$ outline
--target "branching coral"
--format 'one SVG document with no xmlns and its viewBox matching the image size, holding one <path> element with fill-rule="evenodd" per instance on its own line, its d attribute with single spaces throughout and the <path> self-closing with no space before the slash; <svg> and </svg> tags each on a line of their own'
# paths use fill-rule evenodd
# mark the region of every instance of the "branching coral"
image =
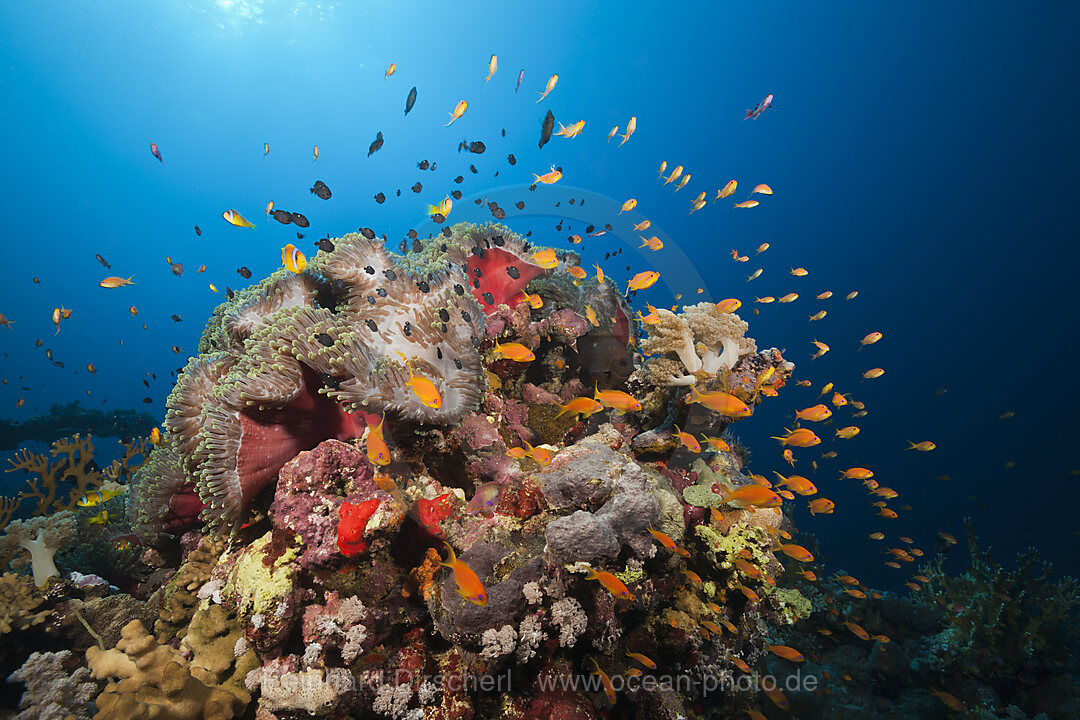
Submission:
<svg viewBox="0 0 1080 720">
<path fill-rule="evenodd" d="M 53 442 L 50 453 L 54 460 L 43 454 L 32 453 L 25 449 L 20 450 L 8 463 L 12 466 L 5 472 L 23 471 L 38 476 L 27 479 L 29 489 L 23 493 L 23 497 L 31 497 L 37 500 L 34 515 L 45 515 L 62 510 L 73 510 L 78 500 L 86 493 L 97 489 L 109 478 L 98 469 L 94 459 L 94 446 L 91 437 L 76 435 Z"/>
</svg>

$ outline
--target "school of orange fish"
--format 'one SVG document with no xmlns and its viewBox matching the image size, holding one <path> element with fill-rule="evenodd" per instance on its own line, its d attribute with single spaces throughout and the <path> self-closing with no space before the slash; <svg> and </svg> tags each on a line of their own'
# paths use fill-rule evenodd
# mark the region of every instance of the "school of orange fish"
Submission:
<svg viewBox="0 0 1080 720">
<path fill-rule="evenodd" d="M 853 397 L 853 392 L 828 381 L 818 390 L 818 403 L 796 410 L 793 426 L 777 436 L 783 460 L 793 469 L 788 476 L 776 471 L 777 483 L 760 474 L 750 475 L 755 483 L 724 492 L 724 501 L 736 507 L 774 508 L 805 497 L 811 516 L 833 514 L 837 504 L 820 494 L 809 478 L 794 472 L 796 452 L 819 446 L 823 440 L 811 427 L 838 421 L 837 414 L 848 410 L 852 421 L 868 414 L 865 403 Z M 597 389 L 593 397 L 578 397 L 560 406 L 561 414 L 591 415 L 606 407 L 629 413 L 642 408 L 637 400 L 623 391 Z M 887 503 L 901 496 L 897 490 L 881 484 L 872 468 L 853 466 L 841 471 L 840 478 L 862 482 L 872 499 L 871 508 L 884 520 L 895 520 L 900 514 Z M 461 596 L 472 603 L 486 604 L 486 592 L 475 572 L 456 557 L 449 543 L 445 567 L 451 568 Z M 699 403 L 720 414 L 737 417 L 751 413 L 748 407 L 734 396 L 718 391 L 703 393 L 692 387 L 689 402 Z M 900 535 L 900 546 L 884 548 L 886 566 L 899 569 L 924 554 L 912 538 Z M 374 466 L 390 464 L 391 452 L 383 438 L 381 422 L 365 434 L 366 453 Z M 731 449 L 721 437 L 694 436 L 675 427 L 675 437 L 692 453 L 703 452 L 702 444 L 717 452 Z M 425 404 L 438 408 L 442 401 L 437 388 L 429 379 L 413 375 L 410 367 L 409 387 Z M 681 163 L 669 171 L 667 159 L 659 164 L 658 179 L 664 187 L 676 182 L 674 193 L 686 188 L 692 175 Z M 791 542 L 790 534 L 778 530 L 775 550 L 800 563 L 815 560 L 808 550 Z M 628 587 L 612 574 L 596 568 L 588 575 L 617 597 L 631 598 Z M 289 272 L 300 273 L 308 266 L 304 253 L 290 243 L 281 249 L 281 263 Z M 532 352 L 520 343 L 495 344 L 496 356 L 524 363 L 536 359 Z M 743 200 L 732 203 L 735 209 L 754 209 L 775 192 L 768 184 L 758 183 Z M 657 271 L 641 271 L 628 280 L 626 294 L 647 290 L 661 278 Z M 546 464 L 552 459 L 548 450 L 527 446 L 511 449 L 508 454 Z M 835 579 L 847 587 L 844 592 L 857 599 L 868 597 L 857 578 L 837 573 Z M 858 351 L 883 341 L 883 332 L 873 330 L 860 339 L 849 338 L 845 344 Z M 567 126 L 561 123 L 555 135 L 569 140 L 581 137 L 587 122 L 581 119 Z M 427 210 L 439 223 L 452 213 L 453 200 L 447 195 Z M 533 174 L 533 184 L 555 184 L 563 178 L 563 169 L 553 164 L 547 172 Z M 251 229 L 256 226 L 234 208 L 223 211 L 222 218 L 233 227 Z M 108 276 L 99 282 L 101 288 L 115 290 L 136 285 L 132 277 Z M 555 267 L 559 261 L 551 249 L 537 250 L 529 259 L 541 267 Z M 889 642 L 888 636 L 872 634 L 851 619 L 845 626 L 859 639 Z M 798 289 L 781 296 L 754 297 L 754 304 L 790 303 L 801 297 Z M 790 647 L 777 645 L 767 649 L 790 662 L 803 662 L 802 653 Z M 59 305 L 51 312 L 57 335 L 74 311 Z M 755 384 L 760 395 L 776 397 L 779 389 L 769 383 L 772 367 Z M 732 178 L 716 191 L 713 203 L 734 196 L 740 183 Z M 832 440 L 849 440 L 861 432 L 855 424 L 834 429 Z M 654 306 L 646 303 L 647 314 L 637 313 L 637 321 L 646 327 L 660 322 Z M 649 528 L 654 538 L 671 552 L 687 553 L 663 533 Z M 462 119 L 470 105 L 464 98 L 452 109 L 447 127 Z M 702 189 L 690 204 L 689 215 L 704 209 L 708 203 L 708 192 Z M 934 441 L 908 441 L 908 450 L 926 453 L 936 449 Z M 664 244 L 657 236 L 641 236 L 642 246 L 661 253 Z M 934 694 L 953 710 L 964 708 L 951 694 L 935 689 Z M 773 103 L 771 94 L 753 110 L 747 110 L 747 119 L 756 119 Z M 637 117 L 630 117 L 618 146 L 625 144 L 637 130 Z M 724 312 L 735 312 L 744 303 L 731 297 L 716 304 Z M 611 682 L 599 664 L 592 660 L 610 699 L 615 695 Z M 881 367 L 870 367 L 861 374 L 861 380 L 877 380 L 887 372 Z M 560 75 L 552 74 L 536 103 L 542 102 L 556 87 Z M 812 360 L 832 351 L 831 346 L 814 338 Z M 916 573 L 904 583 L 915 593 L 928 578 Z M 760 570 L 745 560 L 736 561 L 749 577 L 761 576 Z M 483 83 L 491 81 L 498 67 L 496 54 L 491 56 Z M 640 210 L 636 197 L 623 201 L 619 213 Z M 629 655 L 646 668 L 655 669 L 655 662 L 636 652 Z M 519 300 L 540 308 L 541 297 L 523 292 Z M 816 473 L 819 459 L 838 458 L 837 450 L 830 450 L 808 464 Z M 808 270 L 799 266 L 788 271 L 793 279 L 811 277 Z M 733 262 L 749 263 L 750 256 L 731 248 Z M 833 290 L 823 290 L 814 296 L 819 303 L 834 298 Z M 574 266 L 569 272 L 580 280 L 589 276 L 586 269 Z M 810 323 L 823 319 L 829 310 L 823 308 L 808 316 Z M 951 546 L 957 540 L 944 531 L 938 535 L 938 541 Z M 760 278 L 766 269 L 762 265 L 747 276 L 747 283 Z M 647 219 L 633 225 L 637 232 L 647 232 L 652 222 Z M 868 535 L 872 541 L 885 541 L 888 533 L 879 530 Z M 600 320 L 590 306 L 587 310 L 589 322 L 598 327 Z M 183 266 L 166 258 L 174 274 L 182 276 Z M 768 696 L 781 706 L 786 702 L 778 689 Z M 770 250 L 770 242 L 756 246 L 755 258 Z M 394 62 L 384 71 L 387 81 L 398 71 Z M 152 142 L 151 153 L 163 165 L 160 148 Z M 12 330 L 13 321 L 0 313 L 0 324 Z M 406 108 L 406 116 L 417 98 L 413 87 Z M 811 570 L 798 573 L 810 581 L 818 579 Z M 594 267 L 600 283 L 606 279 L 598 263 Z M 380 483 L 395 491 L 392 480 L 380 477 Z M 691 582 L 702 582 L 692 571 L 684 571 Z M 797 380 L 796 387 L 811 387 L 809 379 Z M 321 157 L 318 145 L 313 147 L 313 163 Z M 855 289 L 844 296 L 850 302 L 859 295 Z M 264 213 L 269 217 L 275 206 L 270 200 Z M 748 708 L 749 715 L 760 720 L 765 716 Z M 618 134 L 618 125 L 607 134 L 607 141 Z M 263 143 L 263 156 L 270 154 L 270 143 Z M 734 662 L 748 672 L 745 662 L 735 657 Z M 160 432 L 154 428 L 153 442 L 160 442 Z M 582 237 L 572 234 L 570 243 L 580 243 Z M 97 260 L 108 269 L 109 263 L 98 254 Z M 137 306 L 130 306 L 130 316 L 138 316 Z M 93 374 L 97 368 L 91 363 L 86 368 Z M 173 345 L 172 351 L 180 354 L 183 348 Z M 15 406 L 22 407 L 25 399 L 19 398 Z M 518 87 L 524 76 L 524 69 L 518 76 Z M 489 374 L 493 386 L 499 379 Z"/>
</svg>

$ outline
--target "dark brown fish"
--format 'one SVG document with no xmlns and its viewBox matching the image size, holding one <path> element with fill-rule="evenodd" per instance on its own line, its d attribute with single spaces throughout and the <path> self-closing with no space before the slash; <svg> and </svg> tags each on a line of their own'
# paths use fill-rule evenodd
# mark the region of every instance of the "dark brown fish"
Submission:
<svg viewBox="0 0 1080 720">
<path fill-rule="evenodd" d="M 279 209 L 274 209 L 271 216 L 277 221 L 283 224 L 289 224 L 293 222 L 293 214 L 287 211 Z"/>
<path fill-rule="evenodd" d="M 171 314 L 171 319 L 175 321 L 176 322 L 182 322 L 182 319 L 179 314 L 173 314 L 172 316 Z"/>
<path fill-rule="evenodd" d="M 370 240 L 375 239 L 376 235 L 375 231 L 368 227 L 364 227 L 359 230 L 360 234 L 361 234 L 366 238 Z"/>
<path fill-rule="evenodd" d="M 237 273 L 246 279 L 250 279 L 252 275 L 251 270 L 245 266 L 243 266 L 237 269 Z"/>
<path fill-rule="evenodd" d="M 577 339 L 577 349 L 578 363 L 584 376 L 582 380 L 588 384 L 602 385 L 606 388 L 619 387 L 628 379 L 633 370 L 632 357 L 626 345 L 611 335 L 600 335 L 596 336 L 586 335 Z"/>
<path fill-rule="evenodd" d="M 196 231 L 197 236 L 201 236 L 202 232 L 198 225 L 195 225 L 194 227 L 195 233 Z"/>
<path fill-rule="evenodd" d="M 296 232 L 296 236 L 299 241 L 305 237 L 304 233 Z"/>
<path fill-rule="evenodd" d="M 416 101 L 417 97 L 417 88 L 414 86 L 410 91 L 408 95 L 406 103 L 404 112 L 406 116 L 407 116 L 413 107 Z"/>
<path fill-rule="evenodd" d="M 421 170 L 428 170 L 430 164 L 428 160 L 424 159 L 418 163 L 418 168 Z"/>
<path fill-rule="evenodd" d="M 143 398 L 142 402 L 147 404 L 151 404 L 153 403 L 153 399 L 149 397 L 144 397 L 146 398 Z"/>
<path fill-rule="evenodd" d="M 370 157 L 371 155 L 380 149 L 383 145 L 384 141 L 382 132 L 378 130 L 376 138 L 369 146 L 368 156 Z"/>
<path fill-rule="evenodd" d="M 423 188 L 422 184 L 420 182 L 416 182 L 411 188 L 414 193 L 418 193 L 422 192 Z"/>
<path fill-rule="evenodd" d="M 516 165 L 516 159 L 514 155 L 513 154 L 509 154 L 507 160 L 508 158 L 508 163 L 512 166 Z"/>
<path fill-rule="evenodd" d="M 105 259 L 101 254 L 96 254 L 96 260 L 100 263 L 107 269 L 111 268 L 111 266 Z"/>
<path fill-rule="evenodd" d="M 454 179 L 455 184 L 459 184 L 463 182 L 464 178 L 461 174 Z"/>
<path fill-rule="evenodd" d="M 519 201 L 515 203 L 515 207 L 519 210 L 523 210 L 525 207 L 525 202 L 523 201 Z"/>
<path fill-rule="evenodd" d="M 303 214 L 299 213 L 292 213 L 292 220 L 298 227 L 305 228 L 309 227 L 310 223 L 307 218 Z"/>
<path fill-rule="evenodd" d="M 461 199 L 463 194 L 460 190 L 455 190 L 451 192 L 451 196 L 452 196 L 454 200 L 459 200 Z"/>
<path fill-rule="evenodd" d="M 378 192 L 374 197 L 375 201 L 379 204 L 383 204 L 386 199 L 384 192 Z"/>
<path fill-rule="evenodd" d="M 470 165 L 469 167 L 470 171 L 474 174 L 475 174 L 479 173 L 475 165 Z"/>
<path fill-rule="evenodd" d="M 332 241 L 328 238 L 321 238 L 316 244 L 319 249 L 325 252 L 330 253 L 334 252 L 335 247 Z"/>
<path fill-rule="evenodd" d="M 414 229 L 410 229 L 406 234 L 409 239 L 417 239 L 418 235 L 417 231 Z"/>
<path fill-rule="evenodd" d="M 316 180 L 313 187 L 309 189 L 313 195 L 314 194 L 321 199 L 326 200 L 330 199 L 332 194 L 328 186 L 322 180 Z"/>
<path fill-rule="evenodd" d="M 539 143 L 539 148 L 542 148 L 550 139 L 554 128 L 555 120 L 553 113 L 549 110 L 548 110 L 543 121 L 542 126 L 541 137 Z"/>
</svg>

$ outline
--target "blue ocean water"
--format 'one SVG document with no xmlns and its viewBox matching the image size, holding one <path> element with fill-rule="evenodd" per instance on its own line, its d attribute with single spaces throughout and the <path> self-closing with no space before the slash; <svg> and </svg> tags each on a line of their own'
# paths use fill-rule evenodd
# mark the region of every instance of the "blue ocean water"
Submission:
<svg viewBox="0 0 1080 720">
<path fill-rule="evenodd" d="M 1069 202 L 1076 189 L 1077 141 L 1067 122 L 1077 109 L 1077 71 L 1069 33 L 1078 18 L 1075 6 L 986 3 L 975 8 L 933 3 L 734 4 L 436 3 L 237 2 L 6 3 L 0 10 L 0 127 L 4 142 L 5 252 L 0 309 L 15 324 L 0 334 L 3 345 L 0 415 L 20 421 L 77 398 L 90 408 L 136 408 L 161 418 L 174 371 L 194 352 L 205 321 L 227 287 L 242 287 L 241 265 L 260 278 L 277 268 L 286 242 L 312 252 L 312 241 L 370 225 L 396 242 L 453 188 L 479 198 L 561 165 L 565 184 L 620 203 L 629 197 L 693 264 L 635 297 L 635 308 L 692 299 L 700 276 L 711 299 L 738 297 L 760 347 L 780 346 L 813 388 L 790 386 L 736 428 L 761 474 L 788 470 L 772 437 L 829 382 L 867 404 L 859 437 L 821 444 L 841 454 L 810 475 L 808 451 L 796 465 L 838 504 L 835 515 L 813 518 L 798 510 L 800 529 L 817 534 L 829 563 L 882 588 L 900 585 L 865 534 L 880 529 L 911 536 L 927 549 L 938 530 L 958 531 L 965 515 L 1001 559 L 1034 544 L 1063 571 L 1077 572 L 1072 470 L 1080 468 L 1073 428 L 1078 395 L 1070 368 L 1080 343 L 1074 330 L 1076 247 Z M 632 233 L 611 233 L 576 248 L 620 282 L 651 265 L 635 248 L 605 262 L 605 254 L 637 244 Z M 861 485 L 833 478 L 850 465 L 869 466 L 913 508 L 892 521 L 874 516 Z M 735 211 L 721 201 L 688 216 L 690 202 L 703 189 L 710 197 L 731 178 L 739 179 L 738 201 L 758 182 L 775 189 L 757 208 Z M 511 217 L 509 225 L 560 247 L 585 221 L 556 230 L 556 218 Z M 270 199 L 312 219 L 304 239 L 262 215 Z M 536 145 L 546 110 L 565 124 L 586 120 L 581 137 Z M 657 169 L 664 160 L 693 174 L 683 191 L 658 184 Z M 624 146 L 604 137 L 633 116 L 638 130 Z M 490 219 L 486 210 L 462 201 L 450 221 Z M 256 230 L 232 228 L 220 216 L 233 207 L 255 223 Z M 136 285 L 108 290 L 97 286 L 105 275 L 131 276 Z M 791 304 L 755 305 L 754 297 L 800 293 Z M 754 121 L 743 115 L 770 92 L 775 104 Z M 74 311 L 56 333 L 49 314 L 59 304 Z M 860 338 L 874 330 L 885 333 L 882 342 L 856 353 Z M 486 142 L 484 155 L 457 152 L 462 139 Z M 323 202 L 307 190 L 319 178 L 335 195 Z M 905 451 L 907 440 L 936 442 L 930 454 Z M 811 363 L 812 339 L 828 342 L 831 353 Z M 448 114 L 462 98 L 470 109 L 448 129 Z M 534 102 L 552 72 L 559 84 L 542 103 Z M 484 85 L 490 54 L 498 54 L 499 72 Z M 862 371 L 884 367 L 881 379 L 860 383 Z M 381 130 L 386 144 L 369 158 L 367 148 Z M 405 117 L 405 97 L 415 85 L 419 100 Z M 171 272 L 165 256 L 185 265 L 182 278 Z M 435 173 L 416 168 L 424 158 L 438 164 Z M 734 263 L 731 248 L 751 259 Z"/>
</svg>

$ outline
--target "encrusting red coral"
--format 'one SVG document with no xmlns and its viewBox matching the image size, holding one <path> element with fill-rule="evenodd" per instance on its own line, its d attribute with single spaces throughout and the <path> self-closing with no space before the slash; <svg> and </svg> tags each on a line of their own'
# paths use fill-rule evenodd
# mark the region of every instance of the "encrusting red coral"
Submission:
<svg viewBox="0 0 1080 720">
<path fill-rule="evenodd" d="M 337 545 L 342 554 L 348 557 L 359 553 L 367 549 L 367 544 L 363 537 L 363 533 L 370 518 L 377 508 L 380 502 L 377 497 L 357 504 L 343 502 L 339 509 L 339 520 L 337 536 Z"/>
</svg>

